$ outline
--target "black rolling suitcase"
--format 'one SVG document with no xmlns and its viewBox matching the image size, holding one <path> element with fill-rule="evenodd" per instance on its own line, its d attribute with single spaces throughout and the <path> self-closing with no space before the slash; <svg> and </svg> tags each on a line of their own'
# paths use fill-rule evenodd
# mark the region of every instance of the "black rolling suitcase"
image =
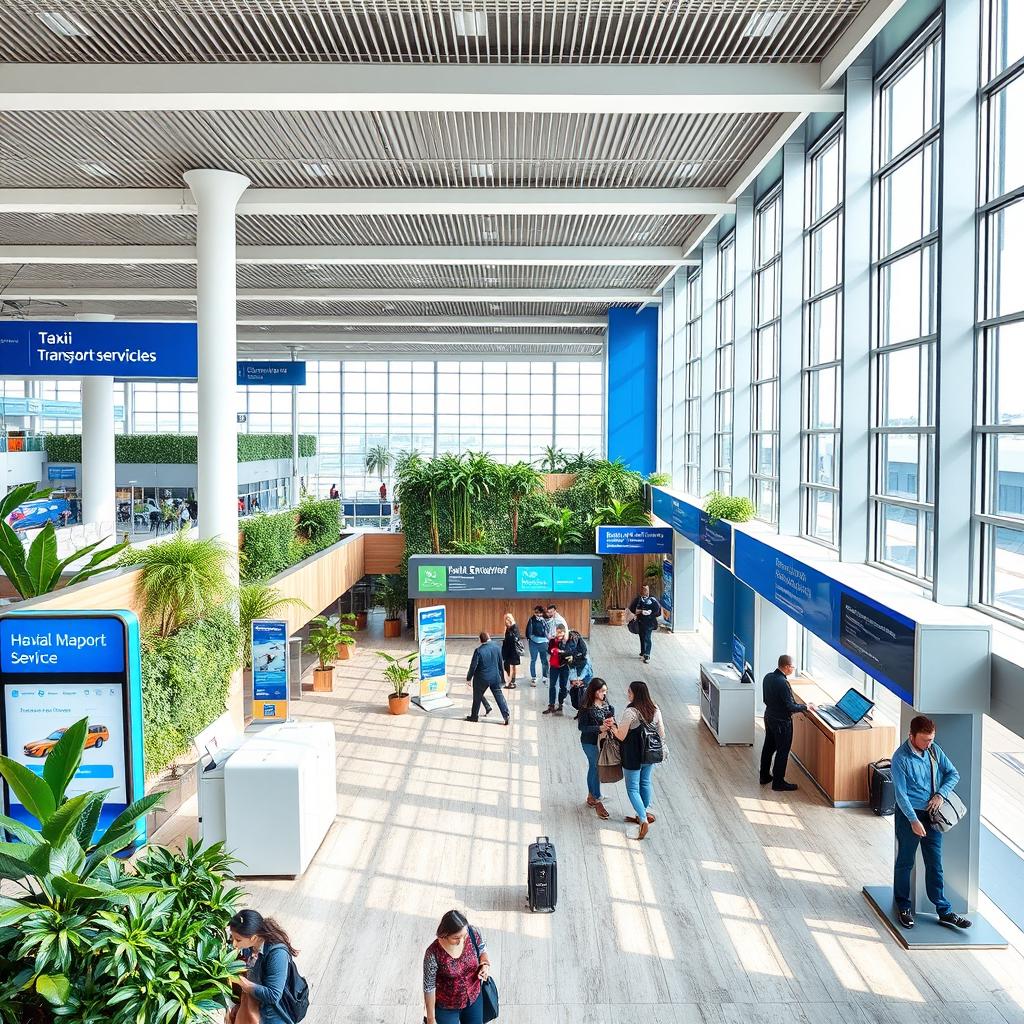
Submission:
<svg viewBox="0 0 1024 1024">
<path fill-rule="evenodd" d="M 891 759 L 884 759 L 868 764 L 868 784 L 870 805 L 875 814 L 881 816 L 888 816 L 895 813 L 895 793 L 891 773 Z"/>
<path fill-rule="evenodd" d="M 555 848 L 546 836 L 536 838 L 536 842 L 530 844 L 528 850 L 528 904 L 532 912 L 554 912 L 557 900 L 557 862 Z"/>
</svg>

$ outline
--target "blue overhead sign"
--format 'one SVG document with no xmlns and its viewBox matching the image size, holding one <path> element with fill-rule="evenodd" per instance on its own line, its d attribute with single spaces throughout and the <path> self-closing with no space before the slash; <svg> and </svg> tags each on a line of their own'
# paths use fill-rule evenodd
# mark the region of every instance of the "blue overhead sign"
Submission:
<svg viewBox="0 0 1024 1024">
<path fill-rule="evenodd" d="M 606 525 L 596 527 L 596 554 L 671 554 L 673 533 L 670 527 Z"/>
<path fill-rule="evenodd" d="M 703 549 L 728 568 L 732 568 L 732 528 L 729 523 L 723 520 L 712 521 L 705 511 L 655 486 L 652 490 L 652 512 L 658 519 L 671 524 L 672 529 Z"/>
<path fill-rule="evenodd" d="M 238 361 L 237 366 L 237 385 L 305 386 L 306 382 L 306 363 L 301 361 Z"/>
<path fill-rule="evenodd" d="M 735 540 L 735 573 L 738 578 L 906 702 L 913 705 L 916 624 L 907 617 L 875 601 L 789 555 L 742 532 L 737 532 Z"/>
<path fill-rule="evenodd" d="M 80 322 L 0 321 L 0 375 L 57 377 L 110 376 L 121 378 L 171 378 L 194 379 L 197 375 L 197 328 L 195 323 L 97 322 Z"/>
</svg>

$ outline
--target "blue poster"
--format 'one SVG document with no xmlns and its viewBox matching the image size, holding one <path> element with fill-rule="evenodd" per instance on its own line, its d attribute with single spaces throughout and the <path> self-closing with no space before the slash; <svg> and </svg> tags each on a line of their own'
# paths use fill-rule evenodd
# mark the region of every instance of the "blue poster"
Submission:
<svg viewBox="0 0 1024 1024">
<path fill-rule="evenodd" d="M 253 718 L 258 721 L 283 720 L 288 718 L 288 684 L 287 661 L 288 631 L 287 622 L 280 620 L 255 620 L 252 624 L 252 656 Z"/>
<path fill-rule="evenodd" d="M 197 328 L 195 323 L 27 321 L 0 322 L 0 375 L 57 377 L 110 376 L 118 378 L 170 378 L 193 379 L 197 376 Z"/>
<path fill-rule="evenodd" d="M 559 566 L 553 566 L 553 592 L 568 594 L 590 594 L 593 588 L 592 568 L 588 566 Z"/>
<path fill-rule="evenodd" d="M 306 363 L 301 361 L 238 361 L 237 366 L 237 385 L 304 386 L 306 382 Z"/>
<path fill-rule="evenodd" d="M 76 478 L 76 470 L 74 466 L 59 466 L 49 465 L 47 469 L 47 479 L 50 481 L 74 481 Z"/>
<path fill-rule="evenodd" d="M 662 594 L 660 602 L 664 612 L 664 617 L 666 621 L 671 621 L 673 608 L 674 590 L 673 563 L 667 559 L 662 562 Z"/>
<path fill-rule="evenodd" d="M 517 593 L 553 593 L 553 572 L 552 567 L 546 566 L 517 566 L 516 587 Z"/>
<path fill-rule="evenodd" d="M 446 607 L 440 606 L 427 608 L 420 608 L 417 612 L 417 630 L 419 650 L 419 674 L 421 681 L 445 678 L 447 673 L 446 660 Z"/>
<path fill-rule="evenodd" d="M 735 548 L 737 577 L 906 702 L 913 704 L 916 626 L 914 622 L 804 563 L 742 532 L 737 532 Z"/>
<path fill-rule="evenodd" d="M 672 553 L 673 533 L 671 527 L 637 526 L 613 526 L 605 525 L 596 527 L 596 553 L 613 555 L 618 554 L 668 554 Z"/>
</svg>

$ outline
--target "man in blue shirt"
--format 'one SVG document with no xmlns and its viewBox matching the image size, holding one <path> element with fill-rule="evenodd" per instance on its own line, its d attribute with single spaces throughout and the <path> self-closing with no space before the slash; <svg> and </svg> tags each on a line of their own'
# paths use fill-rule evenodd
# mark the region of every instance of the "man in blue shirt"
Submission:
<svg viewBox="0 0 1024 1024">
<path fill-rule="evenodd" d="M 894 874 L 894 898 L 900 924 L 907 929 L 915 926 L 911 894 L 911 876 L 919 845 L 924 863 L 927 895 L 936 908 L 940 922 L 951 927 L 968 928 L 972 922 L 954 912 L 943 891 L 942 833 L 931 826 L 929 812 L 938 808 L 959 782 L 959 774 L 947 756 L 934 742 L 936 727 L 931 719 L 919 714 L 910 723 L 909 737 L 892 755 L 891 770 L 897 808 L 894 818 L 897 847 Z"/>
</svg>

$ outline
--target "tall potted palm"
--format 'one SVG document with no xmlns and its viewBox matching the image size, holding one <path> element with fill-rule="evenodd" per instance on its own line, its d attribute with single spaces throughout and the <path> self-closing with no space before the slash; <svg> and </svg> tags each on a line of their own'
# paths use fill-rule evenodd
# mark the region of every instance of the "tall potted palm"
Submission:
<svg viewBox="0 0 1024 1024">
<path fill-rule="evenodd" d="M 626 562 L 622 556 L 605 556 L 603 564 L 603 589 L 609 624 L 620 626 L 625 622 L 625 598 L 634 580 Z"/>
<path fill-rule="evenodd" d="M 383 651 L 376 651 L 377 655 L 386 662 L 383 674 L 393 691 L 388 695 L 390 715 L 404 715 L 408 710 L 410 699 L 407 688 L 415 678 L 417 655 L 417 651 L 407 655 L 395 656 Z"/>
<path fill-rule="evenodd" d="M 312 620 L 313 626 L 310 631 L 304 651 L 317 655 L 318 664 L 313 673 L 313 691 L 333 692 L 334 665 L 337 659 L 337 650 L 345 635 L 327 617 L 319 616 Z"/>
<path fill-rule="evenodd" d="M 536 492 L 542 484 L 542 477 L 533 466 L 523 461 L 501 468 L 502 482 L 511 512 L 512 544 L 513 550 L 518 543 L 519 513 L 523 499 Z"/>
<path fill-rule="evenodd" d="M 376 578 L 374 594 L 375 603 L 385 610 L 384 633 L 385 638 L 396 638 L 401 636 L 402 631 L 401 616 L 405 609 L 408 601 L 408 589 L 407 578 L 402 574 L 397 575 L 381 575 Z"/>
</svg>

